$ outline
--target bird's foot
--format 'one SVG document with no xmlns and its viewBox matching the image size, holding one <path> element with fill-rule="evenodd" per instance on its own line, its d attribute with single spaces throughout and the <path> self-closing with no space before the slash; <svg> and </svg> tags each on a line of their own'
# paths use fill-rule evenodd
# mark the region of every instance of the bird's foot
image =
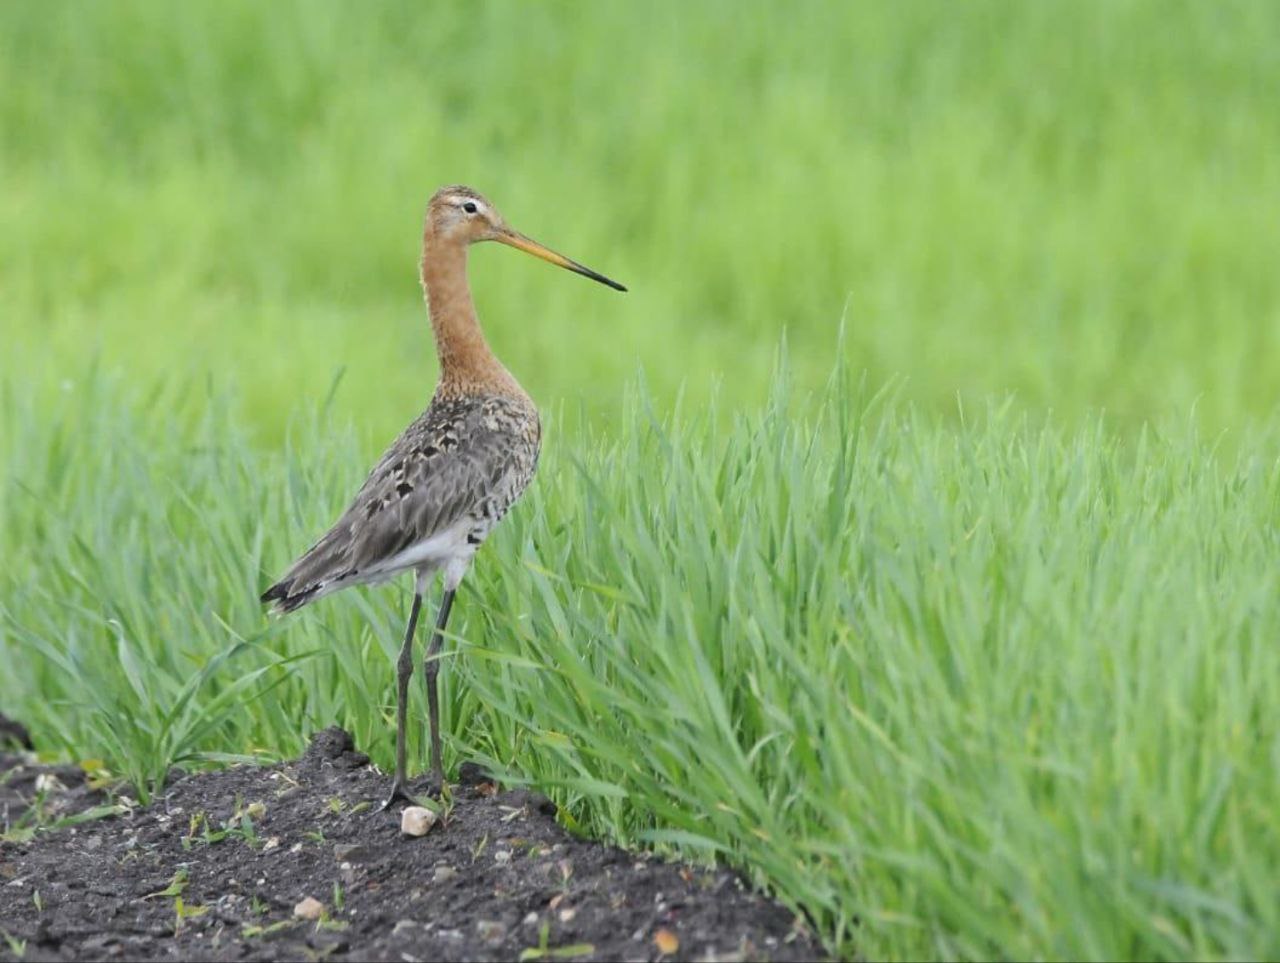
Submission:
<svg viewBox="0 0 1280 963">
<path fill-rule="evenodd" d="M 419 798 L 409 792 L 404 782 L 394 780 L 389 795 L 379 808 L 377 812 L 386 812 L 398 803 L 403 802 L 409 805 L 423 805 Z M 448 784 L 440 774 L 433 774 L 426 778 L 425 784 L 420 787 L 422 795 L 431 800 L 447 801 L 449 790 Z"/>
<path fill-rule="evenodd" d="M 386 799 L 379 808 L 377 812 L 385 812 L 389 810 L 398 802 L 404 802 L 410 805 L 418 805 L 418 801 L 408 793 L 402 781 L 396 778 L 392 785 L 390 793 Z"/>
</svg>

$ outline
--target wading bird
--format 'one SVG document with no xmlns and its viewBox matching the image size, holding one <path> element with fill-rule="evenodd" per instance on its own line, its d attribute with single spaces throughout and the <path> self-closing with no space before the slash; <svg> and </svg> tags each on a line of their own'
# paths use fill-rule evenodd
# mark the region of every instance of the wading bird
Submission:
<svg viewBox="0 0 1280 963">
<path fill-rule="evenodd" d="M 278 613 L 290 612 L 325 595 L 353 585 L 382 582 L 408 570 L 416 574 L 414 597 L 397 666 L 396 768 L 391 792 L 382 808 L 410 798 L 406 789 L 406 702 L 413 665 L 413 641 L 423 595 L 436 571 L 443 572 L 443 595 L 425 660 L 431 745 L 432 782 L 437 789 L 444 786 L 439 729 L 437 682 L 442 638 L 457 589 L 479 546 L 528 485 L 537 466 L 541 435 L 540 421 L 532 400 L 492 352 L 480 328 L 466 276 L 467 248 L 478 241 L 499 241 L 623 292 L 627 288 L 537 243 L 509 227 L 489 201 L 469 187 L 453 186 L 439 189 L 429 202 L 424 226 L 421 275 L 440 365 L 440 379 L 428 408 L 386 451 L 339 520 L 260 597 Z"/>
</svg>

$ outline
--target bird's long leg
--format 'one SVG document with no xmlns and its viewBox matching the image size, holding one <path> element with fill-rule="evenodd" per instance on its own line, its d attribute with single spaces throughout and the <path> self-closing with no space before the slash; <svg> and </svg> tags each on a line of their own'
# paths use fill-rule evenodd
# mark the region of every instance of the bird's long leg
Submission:
<svg viewBox="0 0 1280 963">
<path fill-rule="evenodd" d="M 396 765 L 394 779 L 390 794 L 381 808 L 385 811 L 398 801 L 414 802 L 406 789 L 406 721 L 409 683 L 413 667 L 413 644 L 416 626 L 422 602 L 421 591 L 415 593 L 404 639 L 397 663 L 397 718 L 396 741 Z"/>
<path fill-rule="evenodd" d="M 427 688 L 432 759 L 432 781 L 437 789 L 442 792 L 445 785 L 443 769 L 439 725 L 437 679 L 439 672 L 439 655 L 443 641 L 443 632 L 446 626 L 454 598 L 455 590 L 447 588 L 443 595 L 434 631 L 425 657 L 424 666 Z"/>
</svg>

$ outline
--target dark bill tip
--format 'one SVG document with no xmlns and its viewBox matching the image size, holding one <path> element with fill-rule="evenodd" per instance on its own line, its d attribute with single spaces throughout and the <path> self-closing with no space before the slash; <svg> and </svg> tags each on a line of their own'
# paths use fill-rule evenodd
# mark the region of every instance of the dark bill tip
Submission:
<svg viewBox="0 0 1280 963">
<path fill-rule="evenodd" d="M 628 291 L 627 287 L 601 274 L 583 266 L 575 263 L 571 269 L 582 275 L 607 286 L 617 291 L 624 292 Z"/>
</svg>

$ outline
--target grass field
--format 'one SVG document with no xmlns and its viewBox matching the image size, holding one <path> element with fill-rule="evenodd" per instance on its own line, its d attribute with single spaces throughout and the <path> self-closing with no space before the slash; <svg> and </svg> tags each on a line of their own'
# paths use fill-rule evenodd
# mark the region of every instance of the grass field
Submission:
<svg viewBox="0 0 1280 963">
<path fill-rule="evenodd" d="M 535 491 L 489 545 L 458 608 L 444 691 L 449 762 L 479 754 L 555 792 L 582 828 L 628 840 L 727 854 L 814 916 L 832 945 L 878 958 L 1269 958 L 1280 944 L 1276 901 L 1280 662 L 1275 529 L 1280 473 L 1273 458 L 1224 462 L 1183 429 L 1120 447 L 1100 424 L 1071 432 L 1029 427 L 1007 406 L 948 427 L 837 380 L 820 402 L 777 399 L 719 432 L 710 413 L 657 419 L 638 401 L 608 438 L 551 446 Z M 152 787 L 171 763 L 296 751 L 314 728 L 338 721 L 385 766 L 391 753 L 392 669 L 408 592 L 346 593 L 265 629 L 255 591 L 332 516 L 360 476 L 354 435 L 321 419 L 300 421 L 283 453 L 253 449 L 224 401 L 207 398 L 205 419 L 179 443 L 150 450 L 148 441 L 178 430 L 169 393 L 142 403 L 114 384 L 95 384 L 50 412 L 9 396 L 3 409 L 10 476 L 0 544 L 5 554 L 1 700 L 52 746 Z"/>
<path fill-rule="evenodd" d="M 456 10 L 318 4 L 155 3 L 0 5 L 0 664 L 0 709 L 24 720 L 49 752 L 100 763 L 147 795 L 170 766 L 292 754 L 316 726 L 341 723 L 385 766 L 391 757 L 392 663 L 408 601 L 406 589 L 342 593 L 286 621 L 267 623 L 256 594 L 340 509 L 375 453 L 426 402 L 435 374 L 414 272 L 422 204 L 437 184 L 463 180 L 488 192 L 518 228 L 632 286 L 624 297 L 499 249 L 477 251 L 472 275 L 490 339 L 552 417 L 539 483 L 488 544 L 457 608 L 444 684 L 448 763 L 476 755 L 554 793 L 578 827 L 623 841 L 728 857 L 812 917 L 834 951 L 874 958 L 1273 958 L 1280 954 L 1280 668 L 1276 516 L 1280 506 L 1280 249 L 1274 212 L 1280 209 L 1280 8 L 1263 2 L 912 3 L 831 11 L 827 5 L 474 5 Z"/>
<path fill-rule="evenodd" d="M 433 378 L 415 273 L 422 207 L 435 186 L 460 180 L 485 190 L 518 227 L 632 287 L 624 299 L 498 248 L 473 258 L 480 309 L 503 356 L 544 404 L 566 399 L 606 419 L 618 411 L 619 386 L 642 363 L 660 401 L 681 385 L 701 401 L 713 374 L 729 375 L 726 402 L 763 402 L 773 350 L 786 330 L 798 379 L 813 386 L 825 378 L 842 314 L 849 361 L 878 380 L 905 375 L 910 395 L 949 411 L 955 397 L 1016 390 L 1024 403 L 1072 416 L 1106 407 L 1130 424 L 1196 403 L 1209 428 L 1235 427 L 1241 415 L 1271 416 L 1279 396 L 1280 282 L 1274 212 L 1280 208 L 1279 7 L 1267 2 L 1118 2 L 859 5 L 834 18 L 827 3 L 655 5 L 470 5 L 455 11 L 389 3 L 375 17 L 339 4 L 113 2 L 9 4 L 0 9 L 0 295 L 6 335 L 3 369 L 62 379 L 89 350 L 134 373 L 210 371 L 237 382 L 253 422 L 274 438 L 300 401 L 322 396 L 341 365 L 375 438 L 387 438 L 425 401 Z"/>
</svg>

